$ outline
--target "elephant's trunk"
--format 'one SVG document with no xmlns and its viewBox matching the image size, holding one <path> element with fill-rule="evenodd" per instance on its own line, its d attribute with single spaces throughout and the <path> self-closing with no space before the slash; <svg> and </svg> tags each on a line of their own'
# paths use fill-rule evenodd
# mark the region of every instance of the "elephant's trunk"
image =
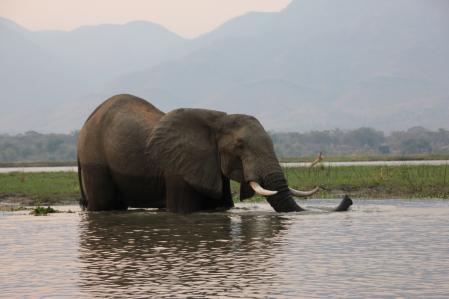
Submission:
<svg viewBox="0 0 449 299">
<path fill-rule="evenodd" d="M 263 178 L 263 185 L 268 189 L 277 191 L 277 193 L 273 195 L 267 197 L 267 200 L 274 210 L 278 212 L 293 212 L 304 211 L 304 209 L 299 206 L 293 198 L 290 191 L 286 180 L 282 172 L 276 172 L 268 175 Z"/>
<path fill-rule="evenodd" d="M 347 211 L 349 208 L 353 203 L 353 202 L 349 196 L 347 195 L 345 195 L 343 199 L 337 208 L 336 208 L 333 210 L 338 212 L 341 211 Z"/>
<path fill-rule="evenodd" d="M 263 178 L 263 185 L 268 189 L 277 191 L 277 193 L 273 195 L 267 197 L 267 200 L 276 212 L 299 212 L 305 210 L 297 204 L 292 195 L 291 191 L 288 186 L 287 182 L 282 172 L 276 172 L 268 175 Z M 353 203 L 351 199 L 346 195 L 345 195 L 338 207 L 333 210 L 336 211 L 347 211 Z"/>
</svg>

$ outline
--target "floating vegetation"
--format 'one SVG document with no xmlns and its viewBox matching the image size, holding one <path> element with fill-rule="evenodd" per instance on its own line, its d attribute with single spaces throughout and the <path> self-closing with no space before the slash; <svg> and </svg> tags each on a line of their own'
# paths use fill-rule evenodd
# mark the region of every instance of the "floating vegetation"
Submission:
<svg viewBox="0 0 449 299">
<path fill-rule="evenodd" d="M 45 216 L 49 214 L 50 213 L 57 213 L 58 211 L 50 207 L 42 207 L 38 206 L 32 210 L 30 214 L 37 216 Z"/>
</svg>

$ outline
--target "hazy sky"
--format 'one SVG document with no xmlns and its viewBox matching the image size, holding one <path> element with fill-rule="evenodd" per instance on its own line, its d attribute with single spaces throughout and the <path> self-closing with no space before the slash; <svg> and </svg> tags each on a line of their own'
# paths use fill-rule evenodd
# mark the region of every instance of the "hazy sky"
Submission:
<svg viewBox="0 0 449 299">
<path fill-rule="evenodd" d="M 83 25 L 92 25 L 104 23 L 120 24 L 135 20 L 148 20 L 159 24 L 185 37 L 192 37 L 211 30 L 231 18 L 249 11 L 278 11 L 289 4 L 292 0 L 0 0 L 0 16 L 10 19 L 31 30 L 54 29 L 70 30 Z"/>
</svg>

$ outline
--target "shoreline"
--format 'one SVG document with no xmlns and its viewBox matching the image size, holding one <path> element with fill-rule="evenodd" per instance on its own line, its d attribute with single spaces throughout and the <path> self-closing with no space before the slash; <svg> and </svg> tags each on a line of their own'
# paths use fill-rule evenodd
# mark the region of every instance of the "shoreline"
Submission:
<svg viewBox="0 0 449 299">
<path fill-rule="evenodd" d="M 77 199 L 69 200 L 69 199 L 57 201 L 43 202 L 36 203 L 34 199 L 21 196 L 11 196 L 4 198 L 0 198 L 0 213 L 5 212 L 31 211 L 38 207 L 71 207 L 75 206 L 81 208 Z M 345 193 L 353 200 L 356 205 L 358 201 L 383 200 L 402 201 L 425 200 L 436 200 L 449 201 L 449 199 L 445 198 L 428 197 L 424 198 L 420 197 L 409 197 L 407 198 L 403 196 L 367 197 L 355 197 L 349 193 Z M 296 199 L 299 201 L 313 202 L 315 200 L 329 200 L 338 201 L 345 195 L 337 195 L 339 196 L 323 197 L 317 197 L 301 199 Z M 258 198 L 256 197 L 243 201 L 243 203 L 253 203 L 266 202 L 265 198 Z M 236 199 L 235 203 L 239 203 L 241 201 Z M 58 209 L 57 212 L 65 212 L 67 211 L 62 211 Z M 70 208 L 69 213 L 73 212 Z"/>
<path fill-rule="evenodd" d="M 361 161 L 331 162 L 325 161 L 315 165 L 315 168 L 322 168 L 320 169 L 328 168 L 351 167 L 371 167 L 376 166 L 389 167 L 420 166 L 440 166 L 449 167 L 449 160 L 396 160 L 392 161 L 386 160 L 378 160 L 376 161 Z M 75 173 L 79 170 L 77 166 L 58 166 L 54 165 L 52 166 L 32 166 L 0 167 L 0 174 L 17 173 L 53 173 L 70 172 Z M 311 162 L 280 162 L 281 167 L 284 169 L 310 169 Z"/>
<path fill-rule="evenodd" d="M 449 198 L 433 197 L 411 196 L 411 194 L 397 194 L 382 192 L 373 188 L 361 188 L 363 189 L 351 190 L 342 190 L 322 191 L 311 197 L 303 198 L 296 198 L 296 200 L 304 201 L 323 200 L 337 200 L 343 198 L 346 194 L 354 200 L 380 200 L 384 199 L 395 200 L 421 200 L 430 199 L 449 200 Z M 4 195 L 0 194 L 0 211 L 12 211 L 18 209 L 28 209 L 32 207 L 43 206 L 78 206 L 80 197 L 75 197 L 40 199 L 34 198 L 30 196 L 25 196 L 18 194 L 12 194 Z M 267 200 L 259 196 L 253 196 L 255 197 L 242 201 L 245 202 L 263 202 Z M 241 202 L 238 198 L 233 191 L 234 202 L 237 203 Z"/>
<path fill-rule="evenodd" d="M 449 199 L 449 168 L 447 164 L 441 165 L 363 166 L 327 166 L 292 168 L 284 168 L 284 173 L 290 186 L 295 189 L 310 190 L 319 185 L 323 189 L 309 198 L 331 199 L 342 198 L 345 194 L 355 199 L 363 198 L 370 199 L 417 199 L 430 198 Z M 79 186 L 77 173 L 72 171 L 67 172 L 22 172 L 0 173 L 0 205 L 25 205 L 29 206 L 42 205 L 77 205 L 80 198 Z M 231 191 L 235 202 L 239 202 L 239 194 L 240 184 L 231 180 Z M 258 201 L 265 199 L 256 195 L 251 201 Z"/>
<path fill-rule="evenodd" d="M 38 199 L 34 198 L 30 196 L 24 196 L 20 194 L 15 194 L 1 195 L 0 193 L 0 206 L 10 205 L 11 206 L 36 206 L 45 205 L 43 206 L 52 205 L 79 205 L 79 197 L 67 198 L 55 198 L 46 200 Z"/>
<path fill-rule="evenodd" d="M 380 162 L 397 161 L 401 162 L 408 161 L 430 161 L 445 160 L 449 161 L 449 154 L 418 154 L 414 155 L 394 155 L 350 156 L 325 156 L 323 162 L 336 162 L 340 163 L 351 162 Z M 12 168 L 16 167 L 20 168 L 39 167 L 77 167 L 77 161 L 34 161 L 32 162 L 0 162 L 0 168 Z M 303 157 L 279 157 L 278 159 L 280 163 L 309 163 L 317 157 L 311 156 L 305 156 Z"/>
</svg>

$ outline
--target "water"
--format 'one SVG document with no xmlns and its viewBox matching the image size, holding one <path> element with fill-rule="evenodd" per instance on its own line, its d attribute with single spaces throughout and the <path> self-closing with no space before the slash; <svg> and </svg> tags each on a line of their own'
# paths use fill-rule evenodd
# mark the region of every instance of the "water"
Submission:
<svg viewBox="0 0 449 299">
<path fill-rule="evenodd" d="M 355 162 L 351 161 L 345 162 L 320 162 L 320 165 L 327 167 L 350 166 L 408 166 L 431 165 L 437 166 L 440 165 L 449 165 L 449 160 L 412 160 L 410 161 L 359 161 Z M 75 166 L 60 166 L 56 167 L 0 167 L 0 173 L 23 172 L 57 172 L 61 171 L 70 172 L 75 172 L 79 169 Z M 280 163 L 282 167 L 289 168 L 306 167 L 310 167 L 310 162 L 289 162 L 287 163 Z"/>
<path fill-rule="evenodd" d="M 29 173 L 33 173 L 38 172 L 36 173 L 43 172 L 77 172 L 79 167 L 75 166 L 58 166 L 56 167 L 0 167 L 0 173 L 24 172 Z"/>
<path fill-rule="evenodd" d="M 351 212 L 343 213 L 325 213 L 325 208 L 336 205 L 335 201 L 321 201 L 311 200 L 300 204 L 318 207 L 304 214 L 276 214 L 267 204 L 242 204 L 232 211 L 222 213 L 181 215 L 145 210 L 122 212 L 87 213 L 83 212 L 54 214 L 46 217 L 31 216 L 24 212 L 0 212 L 0 297 L 101 298 L 145 297 L 164 298 L 244 298 L 261 297 L 284 298 L 290 297 L 325 298 L 333 297 L 344 298 L 447 298 L 449 294 L 449 207 L 447 201 L 429 200 L 357 200 Z"/>
</svg>

